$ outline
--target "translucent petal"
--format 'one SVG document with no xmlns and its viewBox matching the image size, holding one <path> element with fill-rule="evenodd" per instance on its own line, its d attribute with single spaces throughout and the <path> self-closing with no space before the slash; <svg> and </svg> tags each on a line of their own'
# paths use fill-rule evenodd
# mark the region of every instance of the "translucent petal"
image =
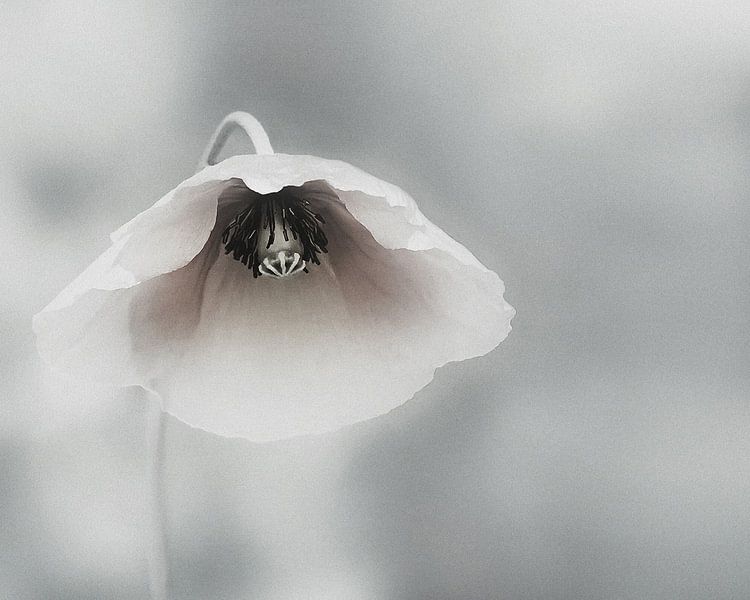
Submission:
<svg viewBox="0 0 750 600">
<path fill-rule="evenodd" d="M 58 368 L 102 379 L 116 385 L 140 385 L 160 395 L 164 409 L 189 424 L 220 434 L 264 441 L 329 431 L 388 412 L 428 383 L 439 365 L 487 353 L 508 334 L 514 310 L 503 300 L 503 283 L 468 251 L 427 220 L 406 193 L 345 163 L 311 157 L 278 155 L 234 157 L 202 171 L 113 234 L 113 246 L 34 320 L 42 355 Z M 325 218 L 330 250 L 320 266 L 311 266 L 308 273 L 278 280 L 268 277 L 253 278 L 244 265 L 223 254 L 219 235 L 233 213 L 233 193 L 239 180 L 256 193 L 269 193 L 290 185 L 301 187 Z"/>
</svg>

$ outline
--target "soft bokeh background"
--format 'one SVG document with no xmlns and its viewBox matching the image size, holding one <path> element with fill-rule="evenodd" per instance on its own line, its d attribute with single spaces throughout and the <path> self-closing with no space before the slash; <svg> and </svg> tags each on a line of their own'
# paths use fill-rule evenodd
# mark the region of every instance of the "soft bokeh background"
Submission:
<svg viewBox="0 0 750 600">
<path fill-rule="evenodd" d="M 426 214 L 504 278 L 517 315 L 511 337 L 489 356 L 440 369 L 433 383 L 403 407 L 381 418 L 320 438 L 260 446 L 214 436 L 169 420 L 165 479 L 170 580 L 173 599 L 737 599 L 750 597 L 750 420 L 748 376 L 750 289 L 750 13 L 745 2 L 556 1 L 478 2 L 225 2 L 194 3 L 30 2 L 0 6 L 0 216 L 3 293 L 0 298 L 0 597 L 9 599 L 138 600 L 148 596 L 145 550 L 149 539 L 146 496 L 145 401 L 137 394 L 78 388 L 51 378 L 35 355 L 29 319 L 108 245 L 108 234 L 190 174 L 214 125 L 231 110 L 249 110 L 263 122 L 277 151 L 344 159 L 410 191 Z"/>
</svg>

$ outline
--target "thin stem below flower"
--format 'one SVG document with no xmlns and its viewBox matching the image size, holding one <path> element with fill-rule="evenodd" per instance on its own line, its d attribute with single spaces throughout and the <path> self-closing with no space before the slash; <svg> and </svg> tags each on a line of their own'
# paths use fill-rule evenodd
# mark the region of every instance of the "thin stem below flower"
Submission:
<svg viewBox="0 0 750 600">
<path fill-rule="evenodd" d="M 217 128 L 205 149 L 198 166 L 198 171 L 209 165 L 216 164 L 216 160 L 230 135 L 238 128 L 243 130 L 251 140 L 257 154 L 274 154 L 273 150 L 268 137 L 264 129 L 257 119 L 248 113 L 241 111 L 236 111 L 226 116 Z"/>
<path fill-rule="evenodd" d="M 164 449 L 164 432 L 166 424 L 166 420 L 159 403 L 152 398 L 148 399 L 146 432 L 147 440 L 147 474 L 149 501 L 149 536 L 147 551 L 149 586 L 151 600 L 167 600 L 167 570 L 162 481 L 162 461 Z"/>
</svg>

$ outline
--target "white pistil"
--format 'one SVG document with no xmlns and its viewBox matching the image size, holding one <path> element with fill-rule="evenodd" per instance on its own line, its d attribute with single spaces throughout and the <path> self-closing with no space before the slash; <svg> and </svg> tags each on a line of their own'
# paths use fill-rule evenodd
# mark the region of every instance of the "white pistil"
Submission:
<svg viewBox="0 0 750 600">
<path fill-rule="evenodd" d="M 305 267 L 305 261 L 301 257 L 299 253 L 295 252 L 289 258 L 285 251 L 279 251 L 273 261 L 267 256 L 258 267 L 260 273 L 275 278 L 281 278 L 289 276 L 302 271 Z"/>
<path fill-rule="evenodd" d="M 300 262 L 301 258 L 299 254 L 295 252 L 293 255 L 294 259 L 292 263 L 289 268 L 289 273 L 294 272 L 295 268 Z M 300 268 L 300 270 L 305 267 L 304 261 L 302 265 Z"/>
<path fill-rule="evenodd" d="M 283 274 L 276 269 L 270 261 L 269 258 L 265 258 L 261 266 L 261 272 L 265 274 L 274 276 L 279 277 L 283 277 Z M 262 269 L 265 268 L 265 271 Z"/>
</svg>

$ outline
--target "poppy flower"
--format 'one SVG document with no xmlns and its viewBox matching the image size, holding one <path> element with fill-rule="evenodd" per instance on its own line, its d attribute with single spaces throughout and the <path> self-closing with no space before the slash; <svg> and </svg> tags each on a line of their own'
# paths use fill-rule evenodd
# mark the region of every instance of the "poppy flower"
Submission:
<svg viewBox="0 0 750 600">
<path fill-rule="evenodd" d="M 118 386 L 140 386 L 158 396 L 163 410 L 191 425 L 214 433 L 261 442 L 330 431 L 386 413 L 409 399 L 431 380 L 438 366 L 488 353 L 507 336 L 515 310 L 503 299 L 504 283 L 465 248 L 424 217 L 408 193 L 344 162 L 303 155 L 275 154 L 258 122 L 245 113 L 233 113 L 218 128 L 199 171 L 111 235 L 112 245 L 33 319 L 40 353 L 53 368 Z M 234 156 L 212 165 L 231 128 L 239 126 L 249 132 L 258 154 Z"/>
</svg>

